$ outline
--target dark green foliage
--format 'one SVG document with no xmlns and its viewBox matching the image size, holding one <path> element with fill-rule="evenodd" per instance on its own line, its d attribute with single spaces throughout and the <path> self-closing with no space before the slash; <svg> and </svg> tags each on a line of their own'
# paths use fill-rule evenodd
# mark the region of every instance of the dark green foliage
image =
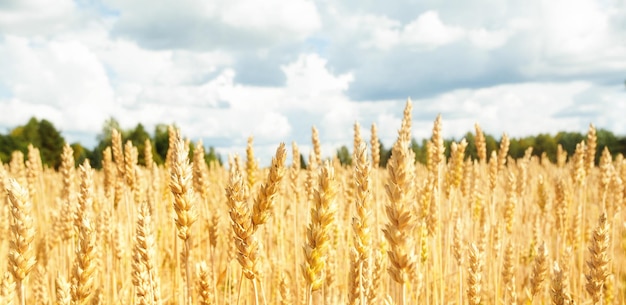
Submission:
<svg viewBox="0 0 626 305">
<path fill-rule="evenodd" d="M 33 143 L 33 145 L 39 148 L 41 155 L 42 162 L 57 168 L 61 165 L 61 155 L 65 141 L 61 134 L 56 129 L 52 123 L 44 119 L 40 121 L 38 132 L 39 132 L 40 143 Z"/>
<path fill-rule="evenodd" d="M 16 139 L 10 135 L 0 135 L 0 160 L 5 163 L 10 161 L 11 157 L 11 152 L 19 148 L 18 147 L 16 141 Z"/>
<path fill-rule="evenodd" d="M 582 141 L 586 141 L 586 134 L 575 132 L 559 132 L 555 136 L 548 134 L 541 134 L 534 136 L 530 136 L 519 138 L 510 138 L 509 155 L 515 159 L 523 157 L 525 152 L 529 147 L 533 147 L 533 156 L 540 156 L 545 152 L 550 161 L 555 162 L 556 160 L 557 145 L 561 144 L 564 150 L 568 152 L 568 155 L 572 155 L 575 150 L 576 145 Z M 598 164 L 601 152 L 606 145 L 614 157 L 620 153 L 626 156 L 626 137 L 620 137 L 616 136 L 611 132 L 604 129 L 600 129 L 596 131 L 597 137 L 597 146 L 598 150 L 595 162 Z M 424 139 L 419 142 L 412 138 L 410 146 L 415 153 L 416 161 L 425 164 L 427 161 L 427 142 L 430 140 Z M 468 143 L 465 153 L 466 157 L 474 159 L 478 159 L 475 143 L 475 135 L 471 132 L 467 132 L 464 137 Z M 489 134 L 485 134 L 487 150 L 487 156 L 489 157 L 492 151 L 498 151 L 501 142 L 501 138 L 497 140 L 495 137 Z M 381 167 L 386 167 L 387 162 L 391 154 L 391 150 L 386 150 L 381 142 L 380 144 Z M 446 139 L 444 142 L 446 159 L 450 157 L 450 146 L 452 141 L 459 142 L 461 139 Z M 337 155 L 344 165 L 345 164 L 341 156 L 349 155 L 347 147 L 343 146 L 337 151 Z"/>
<path fill-rule="evenodd" d="M 163 124 L 159 124 L 155 126 L 154 136 L 152 146 L 153 144 L 153 152 L 157 152 L 154 155 L 154 161 L 158 164 L 162 164 L 165 160 L 167 155 L 167 151 L 169 147 L 169 140 L 168 125 Z"/>
<path fill-rule="evenodd" d="M 410 145 L 415 154 L 415 160 L 419 162 L 424 164 L 427 162 L 428 156 L 427 142 L 428 142 L 426 139 L 422 140 L 422 144 L 420 146 L 417 141 L 417 140 L 413 138 Z"/>
<path fill-rule="evenodd" d="M 576 145 L 582 141 L 583 141 L 587 138 L 584 134 L 571 132 L 558 132 L 555 138 L 557 144 L 561 144 L 564 150 L 567 151 L 568 155 L 572 155 L 574 153 Z"/>
<path fill-rule="evenodd" d="M 25 125 L 16 127 L 5 134 L 0 134 L 0 160 L 5 163 L 10 162 L 11 154 L 14 150 L 20 150 L 27 156 L 27 148 L 29 144 L 39 148 L 44 165 L 56 168 L 60 165 L 62 151 L 65 140 L 52 123 L 44 119 L 31 118 Z M 169 138 L 168 125 L 162 124 L 156 125 L 152 136 L 147 132 L 142 124 L 138 124 L 132 129 L 122 130 L 118 121 L 113 117 L 104 122 L 101 133 L 97 137 L 98 142 L 92 151 L 78 143 L 73 143 L 74 156 L 78 165 L 88 158 L 94 168 L 101 168 L 103 150 L 111 144 L 111 132 L 113 128 L 121 130 L 123 142 L 131 141 L 138 151 L 139 163 L 144 164 L 144 151 L 146 138 L 151 140 L 154 160 L 157 164 L 162 164 L 166 157 L 169 146 Z M 533 147 L 533 155 L 541 156 L 544 152 L 553 163 L 556 159 L 557 145 L 561 145 L 568 155 L 572 155 L 577 144 L 586 140 L 586 134 L 575 132 L 560 132 L 555 135 L 545 134 L 510 139 L 509 155 L 514 158 L 521 158 L 528 147 Z M 615 157 L 619 153 L 626 154 L 626 136 L 617 136 L 605 129 L 597 129 L 597 145 L 598 151 L 595 162 L 599 161 L 600 153 L 606 146 Z M 416 161 L 426 163 L 427 157 L 426 138 L 420 141 L 412 139 L 411 148 L 415 153 Z M 465 154 L 475 160 L 477 156 L 474 133 L 469 132 L 464 135 L 468 145 Z M 352 156 L 347 146 L 342 146 L 337 152 L 337 156 L 342 164 L 349 165 L 352 161 Z M 501 141 L 489 134 L 485 134 L 488 156 L 493 150 L 497 151 Z M 380 166 L 385 168 L 391 155 L 391 150 L 384 147 L 383 143 L 379 141 L 380 149 Z M 222 165 L 221 157 L 212 146 L 205 150 L 205 159 L 208 164 L 215 159 Z M 444 141 L 446 158 L 450 153 L 450 145 L 452 141 L 457 141 L 461 139 L 448 139 Z M 302 154 L 300 158 L 302 168 L 306 168 L 306 163 Z"/>
<path fill-rule="evenodd" d="M 221 165 L 222 165 L 222 160 L 220 154 L 218 154 L 213 146 L 211 146 L 208 151 L 207 153 L 205 148 L 205 162 L 206 160 L 207 164 L 211 164 L 211 162 L 216 161 Z"/>
<path fill-rule="evenodd" d="M 304 156 L 301 152 L 300 155 L 300 168 L 303 169 L 307 169 L 307 164 Z"/>
<path fill-rule="evenodd" d="M 90 159 L 90 166 L 91 164 L 91 158 L 92 152 L 85 148 L 79 143 L 74 143 L 70 144 L 71 149 L 72 148 L 75 161 L 75 165 L 77 166 L 83 163 L 85 159 Z"/>
<path fill-rule="evenodd" d="M 94 148 L 90 150 L 79 143 L 74 143 L 70 145 L 74 151 L 75 164 L 81 164 L 85 159 L 89 159 L 92 166 L 97 169 L 102 167 L 103 150 L 111 144 L 112 129 L 120 130 L 122 134 L 123 146 L 128 140 L 138 149 L 138 160 L 139 164 L 145 165 L 145 142 L 147 138 L 152 142 L 153 160 L 158 164 L 163 164 L 169 144 L 168 135 L 168 125 L 159 124 L 155 128 L 155 134 L 153 138 L 140 123 L 134 128 L 124 131 L 116 119 L 111 117 L 103 123 L 102 131 L 97 137 L 98 142 Z M 65 140 L 50 121 L 44 120 L 39 121 L 35 118 L 31 118 L 25 125 L 14 128 L 6 135 L 0 134 L 0 160 L 5 163 L 10 162 L 11 153 L 16 150 L 20 150 L 27 156 L 27 148 L 29 144 L 39 148 L 43 164 L 56 168 L 60 165 L 62 152 Z M 205 156 L 206 163 L 215 160 L 222 164 L 221 156 L 216 152 L 214 147 L 209 147 Z"/>
<path fill-rule="evenodd" d="M 145 130 L 144 126 L 139 123 L 134 129 L 128 130 L 123 134 L 124 144 L 125 146 L 126 141 L 131 141 L 134 147 L 136 147 L 138 151 L 138 163 L 145 166 L 145 141 L 151 137 Z M 153 150 L 153 157 L 154 155 L 154 148 Z"/>
<path fill-rule="evenodd" d="M 343 145 L 337 151 L 337 157 L 342 165 L 351 165 L 352 163 L 352 156 L 347 146 Z"/>
<path fill-rule="evenodd" d="M 9 162 L 12 151 L 19 150 L 27 157 L 28 145 L 30 144 L 39 148 L 43 164 L 56 168 L 60 165 L 61 159 L 61 154 L 65 140 L 51 122 L 44 119 L 40 121 L 33 117 L 25 125 L 16 127 L 7 135 L 0 135 L 0 156 L 3 162 Z"/>
</svg>

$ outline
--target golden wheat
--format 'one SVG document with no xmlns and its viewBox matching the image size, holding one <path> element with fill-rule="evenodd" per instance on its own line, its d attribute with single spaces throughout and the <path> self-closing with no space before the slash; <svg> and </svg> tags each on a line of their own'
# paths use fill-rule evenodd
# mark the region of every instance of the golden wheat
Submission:
<svg viewBox="0 0 626 305">
<path fill-rule="evenodd" d="M 512 141 L 504 133 L 498 146 L 488 145 L 483 130 L 475 124 L 475 139 L 458 139 L 449 146 L 442 145 L 446 117 L 435 117 L 425 165 L 418 163 L 411 144 L 413 104 L 407 101 L 389 161 L 381 158 L 377 126 L 373 123 L 367 147 L 358 122 L 354 124 L 351 166 L 322 156 L 323 139 L 316 128 L 312 128 L 312 145 L 305 167 L 301 167 L 301 148 L 293 141 L 291 165 L 287 165 L 285 144 L 279 144 L 269 168 L 256 162 L 251 140 L 245 159 L 230 155 L 228 169 L 216 163 L 206 164 L 202 142 L 196 143 L 192 157 L 189 144 L 173 126 L 169 130 L 169 147 L 164 165 L 157 165 L 152 144 L 148 140 L 142 153 L 118 131 L 112 131 L 112 141 L 103 153 L 102 170 L 93 170 L 88 160 L 76 169 L 73 150 L 65 143 L 59 169 L 42 168 L 40 152 L 34 145 L 12 154 L 12 160 L 0 167 L 0 216 L 0 304 L 217 304 L 221 305 L 312 304 L 439 304 L 625 304 L 626 300 L 626 226 L 624 219 L 626 160 L 601 146 L 593 124 L 572 156 L 558 145 L 555 161 L 528 150 L 518 160 L 508 154 Z M 470 157 L 476 147 L 477 159 Z"/>
</svg>

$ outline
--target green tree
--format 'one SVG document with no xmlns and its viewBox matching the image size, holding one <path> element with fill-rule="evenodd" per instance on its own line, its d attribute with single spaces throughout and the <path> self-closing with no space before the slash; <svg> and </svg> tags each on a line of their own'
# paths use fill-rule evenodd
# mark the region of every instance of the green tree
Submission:
<svg viewBox="0 0 626 305">
<path fill-rule="evenodd" d="M 122 130 L 119 122 L 113 117 L 108 118 L 110 119 L 105 120 L 105 122 L 103 122 L 101 133 L 97 136 L 97 139 L 99 143 L 108 143 L 110 144 L 112 136 L 112 130 L 115 129 L 121 132 L 122 132 Z"/>
<path fill-rule="evenodd" d="M 72 147 L 75 163 L 75 165 L 79 165 L 83 163 L 85 159 L 89 159 L 91 165 L 92 154 L 93 153 L 79 143 L 75 142 L 77 143 L 74 143 L 70 144 L 71 149 Z"/>
<path fill-rule="evenodd" d="M 61 135 L 61 133 L 56 129 L 52 123 L 44 119 L 40 121 L 39 128 L 39 138 L 40 142 L 38 146 L 41 154 L 41 158 L 43 163 L 53 166 L 54 168 L 58 168 L 61 163 L 61 156 L 65 140 Z"/>
<path fill-rule="evenodd" d="M 568 155 L 572 155 L 574 152 L 577 144 L 585 140 L 586 137 L 582 134 L 578 132 L 560 132 L 555 136 L 557 144 L 561 144 L 564 150 L 567 151 Z"/>
<path fill-rule="evenodd" d="M 3 163 L 7 163 L 10 161 L 12 152 L 17 149 L 17 143 L 15 142 L 15 138 L 9 135 L 0 135 L 0 159 Z"/>
<path fill-rule="evenodd" d="M 379 166 L 383 168 L 386 168 L 388 161 L 391 155 L 391 151 L 390 149 L 386 149 L 383 144 L 382 141 L 379 140 L 379 152 L 380 162 Z"/>
<path fill-rule="evenodd" d="M 517 138 L 509 138 L 510 143 L 509 146 L 508 155 L 515 159 L 520 157 L 523 156 L 525 148 L 521 140 Z"/>
<path fill-rule="evenodd" d="M 33 117 L 24 125 L 19 126 L 10 131 L 10 135 L 14 140 L 16 146 L 13 150 L 19 150 L 26 154 L 27 147 L 29 143 L 35 146 L 39 147 L 40 141 L 38 129 L 39 129 L 39 121 Z"/>
<path fill-rule="evenodd" d="M 165 160 L 167 155 L 167 151 L 169 147 L 169 138 L 168 125 L 163 124 L 159 124 L 155 126 L 153 142 L 153 146 L 156 153 L 153 157 L 157 164 L 163 164 Z"/>
<path fill-rule="evenodd" d="M 477 148 L 476 150 L 475 139 L 475 135 L 471 132 L 467 132 L 464 136 L 468 144 L 465 151 L 466 158 L 470 156 L 472 160 L 474 160 L 478 159 Z"/>
<path fill-rule="evenodd" d="M 205 153 L 205 161 L 209 164 L 214 161 L 216 161 L 221 165 L 223 164 L 222 161 L 220 154 L 218 154 L 213 146 L 210 146 L 208 150 L 209 151 Z M 303 161 L 301 158 L 301 162 Z"/>
<path fill-rule="evenodd" d="M 556 162 L 556 158 L 557 144 L 555 138 L 548 134 L 540 134 L 535 137 L 533 148 L 533 155 L 541 156 L 545 152 L 548 157 L 552 162 Z"/>
<path fill-rule="evenodd" d="M 140 123 L 133 129 L 129 130 L 125 132 L 125 142 L 129 141 L 137 148 L 138 152 L 138 163 L 144 165 L 145 165 L 145 141 L 151 137 L 146 131 L 143 125 Z M 154 146 L 153 148 L 153 156 L 154 154 Z"/>
<path fill-rule="evenodd" d="M 411 141 L 410 146 L 413 151 L 415 154 L 415 161 L 419 162 L 423 164 L 426 164 L 428 158 L 428 154 L 427 145 L 428 140 L 424 139 L 423 138 L 422 143 L 420 146 L 419 144 L 415 138 L 414 137 Z"/>
<path fill-rule="evenodd" d="M 44 120 L 39 121 L 33 117 L 25 125 L 14 128 L 8 136 L 13 139 L 6 141 L 9 148 L 11 152 L 5 152 L 9 155 L 14 150 L 21 150 L 26 156 L 27 152 L 27 148 L 29 144 L 39 148 L 43 164 L 56 168 L 60 165 L 61 157 L 60 157 L 65 141 L 61 134 L 50 121 Z"/>
<path fill-rule="evenodd" d="M 494 136 L 490 134 L 485 134 L 486 145 L 487 149 L 487 159 L 489 159 L 492 151 L 496 151 L 499 149 L 498 142 L 496 141 Z"/>
<path fill-rule="evenodd" d="M 337 157 L 342 165 L 351 165 L 352 163 L 352 156 L 347 147 L 348 146 L 342 145 L 337 151 Z"/>
<path fill-rule="evenodd" d="M 615 149 L 614 153 L 621 153 L 624 155 L 626 155 L 626 137 L 620 137 L 617 142 L 616 145 L 616 151 Z"/>
<path fill-rule="evenodd" d="M 306 160 L 303 154 L 301 152 L 300 154 L 300 165 L 301 169 L 307 169 L 307 165 Z"/>
<path fill-rule="evenodd" d="M 600 129 L 595 133 L 597 134 L 598 152 L 596 155 L 596 163 L 598 163 L 601 155 L 601 152 L 606 146 L 614 157 L 620 150 L 619 140 L 612 132 L 605 129 Z"/>
<path fill-rule="evenodd" d="M 119 123 L 114 117 L 111 117 L 103 122 L 102 128 L 100 134 L 98 134 L 96 138 L 98 142 L 91 155 L 90 161 L 93 168 L 100 169 L 102 166 L 103 151 L 107 148 L 106 147 L 111 145 L 112 134 L 112 130 L 115 129 L 123 133 Z"/>
</svg>

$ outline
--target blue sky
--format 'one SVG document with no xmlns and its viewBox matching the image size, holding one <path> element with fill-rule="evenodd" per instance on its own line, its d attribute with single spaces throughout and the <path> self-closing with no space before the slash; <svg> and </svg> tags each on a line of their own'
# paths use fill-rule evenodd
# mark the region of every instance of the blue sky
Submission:
<svg viewBox="0 0 626 305">
<path fill-rule="evenodd" d="M 398 1 L 216 0 L 210 1 L 88 0 L 80 1 L 10 0 L 0 2 L 0 125 L 9 128 L 26 122 L 32 116 L 51 120 L 69 140 L 93 145 L 104 121 L 112 115 L 127 129 L 141 122 L 151 131 L 156 123 L 176 123 L 188 137 L 216 147 L 220 153 L 243 153 L 247 137 L 254 134 L 259 158 L 266 164 L 279 142 L 297 141 L 305 154 L 310 150 L 311 125 L 318 126 L 325 156 L 333 154 L 338 145 L 352 145 L 353 124 L 358 121 L 366 138 L 372 123 L 376 123 L 386 146 L 394 140 L 406 98 L 410 97 L 414 104 L 413 134 L 418 138 L 428 137 L 436 114 L 442 114 L 444 136 L 459 138 L 478 122 L 488 134 L 518 136 L 563 130 L 585 132 L 589 123 L 625 135 L 626 129 L 623 119 L 626 108 L 626 4 L 625 0 L 597 1 L 584 0 L 472 1 Z"/>
</svg>

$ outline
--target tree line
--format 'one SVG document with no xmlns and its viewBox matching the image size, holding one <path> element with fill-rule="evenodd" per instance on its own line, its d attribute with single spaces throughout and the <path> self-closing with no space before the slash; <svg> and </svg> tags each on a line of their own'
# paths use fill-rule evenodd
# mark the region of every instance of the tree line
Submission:
<svg viewBox="0 0 626 305">
<path fill-rule="evenodd" d="M 74 158 L 77 164 L 81 164 L 85 159 L 89 159 L 92 167 L 100 169 L 102 165 L 103 153 L 106 147 L 111 145 L 111 137 L 113 128 L 121 132 L 124 144 L 129 140 L 138 151 L 138 163 L 145 165 L 144 157 L 145 141 L 149 139 L 152 145 L 153 160 L 158 164 L 164 164 L 169 146 L 169 139 L 168 124 L 157 124 L 151 135 L 140 122 L 133 128 L 123 130 L 116 119 L 110 118 L 104 122 L 102 130 L 97 136 L 97 144 L 92 150 L 77 142 L 70 144 L 74 152 Z M 59 130 L 50 122 L 44 119 L 40 120 L 33 117 L 26 124 L 13 128 L 6 134 L 0 134 L 0 160 L 4 163 L 10 162 L 13 151 L 20 151 L 26 155 L 29 143 L 39 148 L 43 164 L 56 169 L 61 165 L 61 154 L 66 141 Z M 205 159 L 207 163 L 214 160 L 221 163 L 221 157 L 212 146 L 205 150 Z M 190 155 L 193 155 L 194 145 L 191 142 Z"/>
<path fill-rule="evenodd" d="M 579 132 L 571 132 L 561 131 L 554 135 L 544 133 L 537 135 L 515 138 L 509 138 L 510 143 L 509 148 L 509 155 L 515 159 L 523 157 L 525 152 L 529 147 L 533 147 L 532 155 L 541 156 L 544 152 L 551 162 L 556 162 L 557 146 L 561 145 L 563 149 L 567 152 L 569 156 L 573 155 L 577 144 L 585 140 L 587 135 Z M 606 146 L 614 157 L 618 154 L 626 155 L 626 136 L 617 136 L 610 131 L 603 129 L 596 130 L 598 152 L 596 155 L 595 163 L 599 163 L 600 153 Z M 411 142 L 411 147 L 415 154 L 416 161 L 426 164 L 427 159 L 427 143 L 430 139 L 424 139 L 420 142 L 413 138 Z M 466 156 L 470 156 L 474 159 L 478 159 L 478 153 L 475 144 L 475 134 L 467 132 L 464 137 L 468 143 L 465 153 Z M 502 137 L 497 139 L 492 135 L 485 133 L 485 137 L 488 157 L 492 151 L 498 151 Z M 342 164 L 351 164 L 352 156 L 348 147 L 344 145 L 337 150 L 336 156 Z M 387 162 L 391 155 L 391 148 L 387 148 L 379 140 L 380 152 L 380 167 L 386 167 Z M 450 157 L 450 147 L 453 141 L 458 143 L 461 139 L 445 139 L 444 142 L 446 159 Z"/>
<path fill-rule="evenodd" d="M 166 157 L 169 146 L 168 124 L 158 124 L 150 134 L 140 122 L 133 128 L 124 130 L 113 117 L 104 122 L 101 132 L 97 136 L 97 145 L 92 149 L 87 148 L 77 142 L 70 144 L 74 151 L 74 156 L 77 164 L 81 163 L 86 159 L 90 159 L 92 167 L 101 168 L 104 149 L 111 144 L 111 129 L 118 129 L 122 134 L 123 143 L 130 140 L 139 152 L 138 160 L 140 164 L 144 164 L 144 151 L 146 138 L 151 141 L 154 161 L 158 164 L 162 164 Z M 18 150 L 27 155 L 27 148 L 29 144 L 39 148 L 42 162 L 49 167 L 58 168 L 61 162 L 61 153 L 66 142 L 60 131 L 49 121 L 33 117 L 25 124 L 9 130 L 7 134 L 0 134 L 0 160 L 4 163 L 10 162 L 12 152 Z M 509 155 L 514 158 L 521 158 L 528 147 L 533 147 L 533 155 L 540 156 L 544 153 L 552 162 L 556 162 L 557 147 L 559 143 L 569 156 L 573 154 L 577 144 L 587 138 L 585 133 L 561 131 L 554 135 L 550 134 L 542 134 L 516 138 L 510 138 Z M 607 147 L 614 157 L 620 153 L 626 155 L 626 136 L 618 136 L 605 129 L 597 129 L 597 146 L 599 151 Z M 426 163 L 428 138 L 420 141 L 413 139 L 411 143 L 411 147 L 415 153 L 416 161 Z M 469 132 L 463 136 L 469 142 L 465 153 L 474 159 L 478 159 L 473 133 Z M 342 164 L 351 164 L 351 152 L 345 144 L 337 150 L 336 155 Z M 501 138 L 497 139 L 492 135 L 485 133 L 486 144 L 488 155 L 499 147 Z M 385 167 L 388 159 L 391 155 L 391 150 L 379 142 L 381 166 Z M 206 151 L 205 158 L 207 162 L 214 160 L 222 164 L 222 158 L 211 145 Z M 446 139 L 444 143 L 446 150 L 446 157 L 449 157 L 451 143 L 461 139 Z M 300 156 L 304 167 L 305 157 Z M 599 152 L 596 156 L 596 164 L 599 160 Z M 193 142 L 189 154 L 193 153 Z"/>
</svg>

